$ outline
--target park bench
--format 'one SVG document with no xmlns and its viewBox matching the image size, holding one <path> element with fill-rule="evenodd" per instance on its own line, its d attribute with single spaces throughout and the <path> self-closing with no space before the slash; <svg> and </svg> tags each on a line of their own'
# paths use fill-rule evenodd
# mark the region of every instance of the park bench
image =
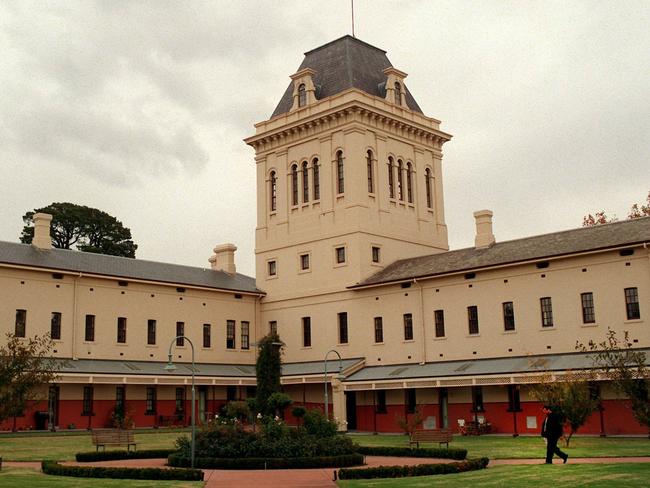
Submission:
<svg viewBox="0 0 650 488">
<path fill-rule="evenodd" d="M 136 451 L 136 443 L 134 439 L 134 434 L 132 431 L 115 429 L 102 429 L 92 431 L 92 443 L 96 446 L 96 450 L 99 451 L 100 445 L 105 450 L 107 445 L 127 446 L 127 452 L 132 445 Z"/>
<path fill-rule="evenodd" d="M 412 432 L 409 442 L 409 447 L 414 443 L 418 449 L 420 442 L 438 442 L 439 445 L 446 444 L 448 449 L 450 443 L 453 439 L 453 435 L 450 430 L 442 429 L 429 429 L 427 430 L 416 430 Z"/>
</svg>

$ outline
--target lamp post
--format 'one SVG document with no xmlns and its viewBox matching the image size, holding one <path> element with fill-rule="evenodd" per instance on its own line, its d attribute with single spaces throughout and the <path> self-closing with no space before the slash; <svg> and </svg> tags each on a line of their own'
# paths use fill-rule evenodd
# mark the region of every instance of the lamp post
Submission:
<svg viewBox="0 0 650 488">
<path fill-rule="evenodd" d="M 191 381 L 191 467 L 194 468 L 195 462 L 195 435 L 196 431 L 195 414 L 195 366 L 194 347 L 192 341 L 184 335 L 179 335 L 172 340 L 169 347 L 168 358 L 168 362 L 164 369 L 171 372 L 177 369 L 172 360 L 172 350 L 174 345 L 178 339 L 187 340 L 191 347 L 192 356 Z"/>
<path fill-rule="evenodd" d="M 329 420 L 328 411 L 328 388 L 327 383 L 328 385 L 327 370 L 327 363 L 329 354 L 333 352 L 338 356 L 339 364 L 339 377 L 342 376 L 342 359 L 340 354 L 336 350 L 332 349 L 327 352 L 325 356 L 324 363 L 324 391 L 325 407 L 324 405 L 325 413 L 325 418 Z"/>
</svg>

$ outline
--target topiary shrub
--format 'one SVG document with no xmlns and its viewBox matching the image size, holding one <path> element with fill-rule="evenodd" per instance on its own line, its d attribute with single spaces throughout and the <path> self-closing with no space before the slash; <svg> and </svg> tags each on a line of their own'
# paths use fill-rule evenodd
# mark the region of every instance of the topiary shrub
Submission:
<svg viewBox="0 0 650 488">
<path fill-rule="evenodd" d="M 203 472 L 198 469 L 174 469 L 150 468 L 97 467 L 79 466 L 66 466 L 54 461 L 43 461 L 41 468 L 44 473 L 50 475 L 90 478 L 136 479 L 151 480 L 176 480 L 199 481 L 203 481 Z"/>
<path fill-rule="evenodd" d="M 412 466 L 382 466 L 374 468 L 354 469 L 342 469 L 338 471 L 338 477 L 343 480 L 354 479 L 395 478 L 403 477 L 424 476 L 458 473 L 486 468 L 489 462 L 489 458 L 480 458 L 459 462 L 439 464 L 424 464 Z"/>
</svg>

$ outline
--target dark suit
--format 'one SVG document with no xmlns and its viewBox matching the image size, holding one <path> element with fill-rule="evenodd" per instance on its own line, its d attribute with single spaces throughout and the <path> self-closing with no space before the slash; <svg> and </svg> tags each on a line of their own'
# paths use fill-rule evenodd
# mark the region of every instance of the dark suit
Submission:
<svg viewBox="0 0 650 488">
<path fill-rule="evenodd" d="M 547 439 L 547 444 L 546 463 L 550 464 L 552 461 L 553 455 L 556 454 L 566 462 L 568 456 L 557 447 L 557 443 L 563 432 L 562 421 L 559 415 L 553 412 L 548 414 L 543 422 L 541 436 Z"/>
</svg>

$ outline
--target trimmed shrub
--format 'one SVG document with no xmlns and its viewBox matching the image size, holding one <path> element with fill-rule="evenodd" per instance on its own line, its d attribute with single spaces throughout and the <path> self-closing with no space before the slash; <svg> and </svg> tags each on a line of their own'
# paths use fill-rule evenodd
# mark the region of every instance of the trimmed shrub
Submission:
<svg viewBox="0 0 650 488">
<path fill-rule="evenodd" d="M 42 461 L 42 472 L 49 475 L 92 478 L 132 479 L 155 480 L 170 480 L 199 481 L 203 481 L 203 472 L 198 469 L 173 469 L 151 468 L 96 467 L 80 466 L 65 466 L 53 461 Z"/>
<path fill-rule="evenodd" d="M 416 448 L 400 447 L 378 446 L 357 446 L 357 452 L 366 455 L 381 456 L 437 458 L 460 460 L 466 459 L 467 453 L 467 449 L 455 448 Z"/>
<path fill-rule="evenodd" d="M 289 469 L 322 468 L 356 466 L 363 464 L 364 460 L 363 454 L 351 454 L 336 456 L 310 457 L 288 458 L 206 458 L 200 457 L 195 459 L 195 467 L 205 469 L 230 469 L 234 470 L 241 469 Z M 173 454 L 168 457 L 168 464 L 171 466 L 183 467 L 190 466 L 191 459 L 177 454 Z"/>
<path fill-rule="evenodd" d="M 342 469 L 337 472 L 340 479 L 362 479 L 385 478 L 393 478 L 437 475 L 458 473 L 486 468 L 489 462 L 489 458 L 481 458 L 459 462 L 439 464 L 424 464 L 412 466 L 382 466 L 374 468 L 358 469 Z"/>
<path fill-rule="evenodd" d="M 167 458 L 172 453 L 176 452 L 176 449 L 153 449 L 151 450 L 130 451 L 122 450 L 114 450 L 94 452 L 94 451 L 76 453 L 75 457 L 77 462 L 90 462 L 110 460 L 133 459 Z"/>
</svg>

